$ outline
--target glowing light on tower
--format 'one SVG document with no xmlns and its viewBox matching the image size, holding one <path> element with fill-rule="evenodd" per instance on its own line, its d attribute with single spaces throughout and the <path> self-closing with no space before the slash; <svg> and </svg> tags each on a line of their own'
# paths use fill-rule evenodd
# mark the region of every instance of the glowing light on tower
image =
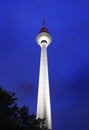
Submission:
<svg viewBox="0 0 89 130">
<path fill-rule="evenodd" d="M 50 129 L 52 129 L 51 117 L 51 113 L 50 98 L 49 82 L 48 70 L 47 55 L 47 48 L 50 43 L 51 43 L 52 39 L 51 35 L 48 33 L 48 29 L 45 26 L 45 19 L 43 19 L 43 26 L 38 34 L 36 38 L 36 40 L 38 44 L 39 46 L 40 44 L 41 50 L 40 66 L 39 78 L 38 93 L 37 109 L 37 119 L 39 118 L 44 119 L 45 117 L 45 125 Z"/>
</svg>

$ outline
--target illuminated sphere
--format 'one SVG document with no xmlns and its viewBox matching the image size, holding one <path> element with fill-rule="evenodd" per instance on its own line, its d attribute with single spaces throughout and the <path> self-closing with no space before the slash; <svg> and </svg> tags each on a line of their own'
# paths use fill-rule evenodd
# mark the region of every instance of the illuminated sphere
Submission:
<svg viewBox="0 0 89 130">
<path fill-rule="evenodd" d="M 45 27 L 43 27 L 38 35 L 37 34 L 36 40 L 39 46 L 40 44 L 41 48 L 44 43 L 46 46 L 46 47 L 51 43 L 52 39 L 51 35 L 49 34 L 47 28 Z"/>
</svg>

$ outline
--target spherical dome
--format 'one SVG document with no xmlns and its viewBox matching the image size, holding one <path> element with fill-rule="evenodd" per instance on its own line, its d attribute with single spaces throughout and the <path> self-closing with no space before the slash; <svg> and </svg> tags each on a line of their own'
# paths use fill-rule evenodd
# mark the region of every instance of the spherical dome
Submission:
<svg viewBox="0 0 89 130">
<path fill-rule="evenodd" d="M 42 47 L 43 43 L 44 45 L 45 43 L 46 47 L 51 43 L 52 39 L 51 35 L 47 32 L 41 32 L 37 35 L 36 39 L 37 43 Z"/>
</svg>

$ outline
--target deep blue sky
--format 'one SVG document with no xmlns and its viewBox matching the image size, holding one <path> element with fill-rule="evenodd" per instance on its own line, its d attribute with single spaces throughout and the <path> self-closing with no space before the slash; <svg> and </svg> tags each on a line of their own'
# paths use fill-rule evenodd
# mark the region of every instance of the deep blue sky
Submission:
<svg viewBox="0 0 89 130">
<path fill-rule="evenodd" d="M 52 44 L 48 48 L 49 72 L 50 85 L 51 97 L 52 110 L 53 130 L 89 130 L 89 1 L 87 0 L 27 0 L 1 0 L 0 3 L 0 85 L 5 89 L 9 91 L 14 91 L 18 99 L 18 103 L 20 106 L 25 105 L 29 106 L 31 114 L 32 112 L 36 112 L 37 91 L 38 85 L 39 71 L 40 53 L 40 48 L 37 44 L 35 40 L 37 34 L 42 26 L 42 18 L 44 13 L 46 16 L 46 23 L 47 27 L 53 38 Z"/>
</svg>

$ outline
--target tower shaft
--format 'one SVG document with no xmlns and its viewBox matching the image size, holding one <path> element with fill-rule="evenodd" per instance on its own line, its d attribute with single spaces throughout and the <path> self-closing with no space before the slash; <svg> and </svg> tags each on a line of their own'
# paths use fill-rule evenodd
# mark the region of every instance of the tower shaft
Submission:
<svg viewBox="0 0 89 130">
<path fill-rule="evenodd" d="M 51 114 L 50 99 L 49 84 L 48 68 L 47 57 L 47 51 L 46 44 L 44 44 L 42 43 L 41 51 L 40 64 L 40 68 L 39 79 L 38 94 L 37 110 L 37 120 L 38 118 L 45 119 L 45 123 L 48 128 L 51 129 L 52 129 L 51 122 Z"/>
</svg>

